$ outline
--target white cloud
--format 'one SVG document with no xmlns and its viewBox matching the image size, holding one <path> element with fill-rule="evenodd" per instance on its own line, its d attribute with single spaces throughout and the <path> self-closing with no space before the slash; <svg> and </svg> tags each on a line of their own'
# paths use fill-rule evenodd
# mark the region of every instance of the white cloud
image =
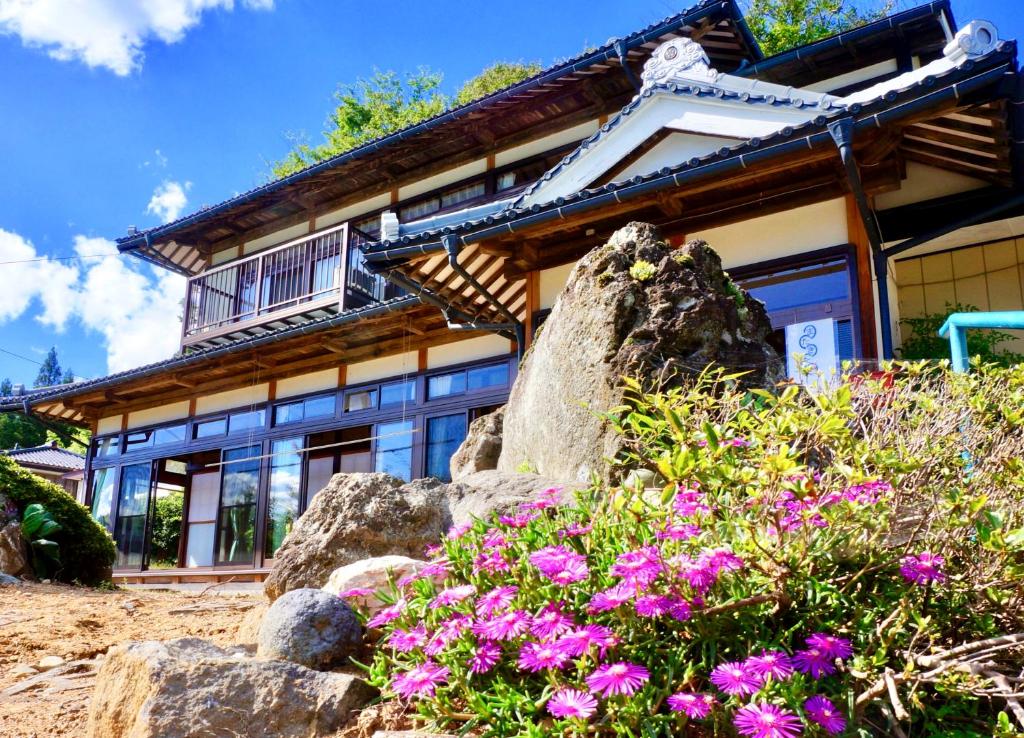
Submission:
<svg viewBox="0 0 1024 738">
<path fill-rule="evenodd" d="M 204 12 L 217 9 L 232 10 L 236 0 L 0 0 L 0 33 L 19 36 L 25 45 L 45 49 L 52 58 L 64 61 L 78 60 L 91 67 L 105 67 L 122 77 L 142 67 L 145 44 L 153 38 L 169 44 L 181 40 L 187 31 L 199 23 Z M 241 0 L 241 5 L 251 9 L 270 10 L 274 0 Z"/>
<path fill-rule="evenodd" d="M 185 281 L 181 276 L 153 268 L 130 256 L 117 256 L 116 244 L 105 239 L 75 236 L 74 252 L 85 259 L 58 261 L 39 254 L 31 243 L 18 234 L 0 229 L 0 262 L 7 262 L 0 269 L 0 324 L 31 314 L 38 322 L 61 332 L 72 322 L 100 336 L 107 353 L 108 372 L 117 372 L 170 357 L 178 349 Z"/>
<path fill-rule="evenodd" d="M 191 182 L 180 183 L 175 181 L 163 181 L 155 190 L 147 206 L 146 212 L 160 217 L 164 223 L 176 220 L 184 209 L 187 203 L 187 192 L 191 187 Z"/>
</svg>

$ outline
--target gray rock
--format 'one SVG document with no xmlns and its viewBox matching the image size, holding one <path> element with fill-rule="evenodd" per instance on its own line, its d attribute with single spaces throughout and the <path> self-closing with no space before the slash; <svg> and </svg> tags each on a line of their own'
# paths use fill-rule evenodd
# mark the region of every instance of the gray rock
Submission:
<svg viewBox="0 0 1024 738">
<path fill-rule="evenodd" d="M 592 251 L 578 263 L 523 362 L 506 405 L 499 470 L 511 473 L 526 464 L 542 476 L 587 481 L 594 475 L 606 480 L 613 476 L 605 460 L 619 456 L 621 440 L 600 414 L 624 403 L 622 376 L 636 377 L 648 389 L 666 388 L 680 383 L 712 364 L 730 370 L 750 371 L 745 381 L 755 385 L 767 385 L 780 375 L 781 362 L 766 340 L 772 329 L 763 305 L 736 286 L 722 269 L 720 258 L 704 241 L 692 241 L 676 251 L 663 242 L 652 225 L 633 222 L 612 235 L 607 244 Z"/>
<path fill-rule="evenodd" d="M 249 738 L 307 738 L 332 735 L 361 707 L 376 695 L 376 691 L 360 679 L 346 674 L 317 672 L 290 662 L 259 660 L 233 654 L 198 639 L 187 638 L 166 642 L 131 643 L 112 647 L 99 670 L 89 712 L 86 738 L 206 738 L 210 736 L 245 736 Z"/>
<path fill-rule="evenodd" d="M 473 421 L 469 427 L 466 438 L 453 455 L 450 462 L 451 477 L 454 482 L 476 472 L 496 469 L 501 452 L 504 411 L 503 407 Z"/>
<path fill-rule="evenodd" d="M 23 584 L 23 581 L 17 578 L 7 574 L 0 572 L 0 586 L 15 586 Z"/>
<path fill-rule="evenodd" d="M 495 513 L 499 515 L 518 511 L 522 503 L 537 498 L 540 492 L 552 487 L 564 487 L 563 494 L 568 495 L 581 485 L 570 481 L 562 482 L 533 474 L 488 470 L 470 474 L 448 486 L 447 495 L 448 504 L 453 524 L 468 523 L 475 519 L 489 520 Z"/>
<path fill-rule="evenodd" d="M 14 577 L 31 576 L 28 546 L 21 533 L 20 524 L 14 520 L 0 528 L 0 572 Z"/>
<path fill-rule="evenodd" d="M 274 567 L 264 584 L 264 590 L 271 602 L 289 590 L 307 587 L 321 588 L 335 569 L 362 559 L 391 554 L 420 557 L 427 545 L 435 544 L 452 525 L 446 499 L 446 485 L 434 479 L 419 480 L 406 484 L 388 474 L 374 473 L 336 474 L 327 486 L 316 495 L 308 510 L 300 517 L 276 554 Z"/>
<path fill-rule="evenodd" d="M 257 655 L 261 658 L 290 661 L 314 669 L 322 670 L 345 663 L 362 644 L 362 628 L 353 610 L 338 597 L 318 589 L 307 588 L 289 591 L 274 602 L 264 615 L 259 628 L 257 643 Z"/>
</svg>

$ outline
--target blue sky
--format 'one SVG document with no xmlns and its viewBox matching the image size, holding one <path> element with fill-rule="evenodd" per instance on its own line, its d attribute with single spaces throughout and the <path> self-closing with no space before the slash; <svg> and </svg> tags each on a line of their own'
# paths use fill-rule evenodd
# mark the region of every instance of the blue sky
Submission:
<svg viewBox="0 0 1024 738">
<path fill-rule="evenodd" d="M 52 345 L 80 377 L 93 377 L 168 356 L 178 344 L 174 322 L 184 285 L 133 260 L 114 257 L 111 241 L 132 225 L 147 227 L 252 187 L 265 179 L 269 164 L 289 150 L 288 132 L 304 132 L 317 141 L 337 84 L 371 74 L 374 68 L 412 70 L 423 64 L 444 73 L 449 92 L 495 60 L 538 60 L 546 65 L 678 11 L 683 5 L 661 0 L 561 0 L 557 2 L 475 3 L 440 0 L 430 3 L 332 0 L 51 0 L 0 0 L 0 262 L 0 280 L 0 376 L 31 384 L 44 352 Z M 1024 23 L 1011 0 L 953 0 L 959 24 L 978 16 L 995 22 L 1004 38 L 1024 38 Z M 59 259 L 75 255 L 102 258 Z"/>
</svg>

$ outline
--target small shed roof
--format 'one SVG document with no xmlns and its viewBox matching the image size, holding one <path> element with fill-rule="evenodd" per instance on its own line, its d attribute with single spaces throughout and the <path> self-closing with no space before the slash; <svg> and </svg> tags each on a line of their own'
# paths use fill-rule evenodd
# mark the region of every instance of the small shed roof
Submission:
<svg viewBox="0 0 1024 738">
<path fill-rule="evenodd" d="M 16 448 L 3 451 L 2 453 L 15 460 L 20 466 L 67 472 L 83 470 L 85 466 L 85 457 L 72 451 L 58 447 L 54 441 L 50 443 L 40 446 L 25 448 Z"/>
</svg>

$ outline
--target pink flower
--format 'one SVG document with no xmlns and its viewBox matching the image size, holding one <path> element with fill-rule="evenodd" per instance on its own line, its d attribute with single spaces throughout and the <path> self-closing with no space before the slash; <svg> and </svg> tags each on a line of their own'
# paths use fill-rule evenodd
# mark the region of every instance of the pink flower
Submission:
<svg viewBox="0 0 1024 738">
<path fill-rule="evenodd" d="M 558 505 L 563 488 L 559 486 L 548 488 L 539 493 L 537 499 L 520 504 L 520 510 L 544 510 Z"/>
<path fill-rule="evenodd" d="M 541 574 L 557 584 L 565 585 L 589 578 L 589 570 L 584 556 L 570 549 L 564 545 L 560 544 L 539 550 L 530 555 L 529 559 L 532 564 L 540 570 Z"/>
<path fill-rule="evenodd" d="M 592 613 L 604 612 L 615 609 L 620 606 L 632 600 L 636 595 L 635 587 L 631 586 L 627 583 L 623 582 L 608 589 L 594 594 L 588 605 L 588 611 Z"/>
<path fill-rule="evenodd" d="M 653 582 L 664 569 L 659 550 L 656 546 L 648 546 L 637 550 L 623 553 L 618 556 L 615 563 L 610 569 L 609 573 L 613 576 L 621 577 L 624 582 L 635 586 L 644 587 Z"/>
<path fill-rule="evenodd" d="M 589 624 L 570 631 L 561 636 L 557 641 L 570 656 L 578 657 L 588 653 L 592 647 L 597 646 L 603 652 L 615 643 L 616 639 L 611 629 L 599 625 Z"/>
<path fill-rule="evenodd" d="M 482 572 L 493 574 L 507 571 L 511 568 L 508 563 L 502 555 L 501 550 L 496 549 L 489 551 L 483 552 L 476 556 L 473 563 L 473 573 L 478 574 Z"/>
<path fill-rule="evenodd" d="M 794 738 L 800 734 L 802 729 L 800 720 L 795 714 L 788 710 L 769 703 L 748 704 L 736 711 L 733 722 L 738 733 L 749 738 Z"/>
<path fill-rule="evenodd" d="M 685 713 L 690 719 L 704 719 L 710 714 L 713 706 L 717 704 L 716 698 L 710 694 L 687 692 L 679 692 L 667 697 L 667 704 L 672 711 Z"/>
<path fill-rule="evenodd" d="M 499 522 L 509 527 L 519 529 L 524 528 L 532 521 L 538 518 L 539 514 L 535 512 L 528 513 L 524 512 L 511 516 L 505 515 L 499 517 Z"/>
<path fill-rule="evenodd" d="M 370 628 L 375 628 L 393 621 L 400 617 L 405 610 L 406 604 L 405 600 L 400 600 L 393 605 L 382 609 L 375 615 L 367 621 L 366 625 Z"/>
<path fill-rule="evenodd" d="M 660 595 L 648 595 L 637 598 L 634 604 L 635 611 L 642 617 L 649 617 L 654 618 L 659 617 L 668 613 L 673 605 L 673 601 L 671 597 Z"/>
<path fill-rule="evenodd" d="M 409 699 L 415 696 L 420 697 L 433 697 L 437 686 L 446 682 L 450 670 L 430 660 L 413 668 L 407 672 L 392 677 L 392 689 L 401 697 Z"/>
<path fill-rule="evenodd" d="M 692 610 L 691 606 L 687 601 L 680 598 L 673 598 L 669 609 L 669 613 L 672 618 L 678 621 L 683 622 L 690 619 L 692 615 Z"/>
<path fill-rule="evenodd" d="M 559 538 L 578 537 L 591 533 L 593 526 L 589 524 L 584 525 L 575 522 L 568 525 L 563 529 L 558 531 Z"/>
<path fill-rule="evenodd" d="M 453 525 L 448 532 L 447 537 L 452 540 L 456 540 L 461 538 L 473 528 L 472 523 L 462 523 L 464 524 Z"/>
<path fill-rule="evenodd" d="M 711 512 L 711 508 L 704 501 L 705 497 L 704 493 L 696 489 L 692 489 L 679 487 L 673 504 L 673 508 L 676 513 L 683 518 L 687 518 Z"/>
<path fill-rule="evenodd" d="M 446 589 L 441 591 L 434 599 L 432 603 L 432 607 L 450 606 L 454 605 L 462 601 L 476 593 L 476 587 L 471 584 L 467 584 Z"/>
<path fill-rule="evenodd" d="M 453 641 L 472 625 L 472 617 L 461 615 L 456 615 L 442 622 L 424 647 L 424 651 L 427 655 L 434 656 L 438 655 Z"/>
<path fill-rule="evenodd" d="M 448 575 L 449 571 L 448 566 L 449 562 L 446 558 L 442 558 L 427 564 L 418 570 L 400 579 L 397 583 L 399 587 L 405 587 L 415 581 L 431 578 L 437 580 L 442 580 Z"/>
<path fill-rule="evenodd" d="M 701 594 L 706 593 L 717 582 L 718 572 L 709 562 L 700 560 L 696 561 L 684 554 L 672 557 L 671 564 L 679 569 L 678 576 L 687 582 L 694 591 Z"/>
<path fill-rule="evenodd" d="M 900 574 L 909 582 L 925 587 L 933 582 L 941 583 L 945 581 L 946 576 L 942 569 L 945 563 L 944 557 L 928 552 L 922 552 L 915 555 L 908 555 L 901 560 Z"/>
<path fill-rule="evenodd" d="M 514 600 L 518 592 L 518 587 L 512 586 L 500 586 L 478 597 L 476 603 L 476 614 L 482 617 L 489 617 L 496 613 L 509 607 Z"/>
<path fill-rule="evenodd" d="M 552 602 L 547 605 L 536 615 L 531 619 L 530 632 L 535 636 L 542 639 L 548 639 L 562 634 L 574 627 L 575 623 L 572 618 L 563 612 L 561 603 Z"/>
<path fill-rule="evenodd" d="M 434 557 L 438 555 L 443 552 L 443 547 L 439 544 L 430 544 L 425 547 L 424 550 L 425 557 L 429 559 Z"/>
<path fill-rule="evenodd" d="M 795 668 L 802 673 L 808 674 L 815 679 L 832 674 L 836 671 L 834 659 L 830 659 L 826 653 L 820 648 L 808 648 L 810 649 L 796 651 L 791 659 Z"/>
<path fill-rule="evenodd" d="M 749 657 L 743 664 L 745 669 L 763 681 L 769 677 L 777 681 L 782 681 L 790 677 L 794 671 L 793 665 L 789 656 L 780 650 L 770 651 L 765 650 L 758 656 Z"/>
<path fill-rule="evenodd" d="M 422 623 L 414 628 L 407 631 L 399 628 L 397 628 L 391 632 L 387 639 L 389 644 L 395 651 L 404 653 L 412 651 L 425 645 L 427 641 L 426 627 Z"/>
<path fill-rule="evenodd" d="M 655 537 L 659 540 L 688 540 L 696 537 L 701 534 L 701 530 L 698 525 L 690 523 L 666 523 L 663 527 L 655 532 Z"/>
<path fill-rule="evenodd" d="M 560 669 L 569 658 L 569 654 L 556 643 L 546 643 L 526 642 L 521 646 L 518 662 L 519 668 L 525 671 L 536 672 L 548 669 Z"/>
<path fill-rule="evenodd" d="M 344 599 L 360 599 L 374 595 L 377 591 L 372 588 L 358 587 L 342 591 L 338 593 L 338 597 Z"/>
<path fill-rule="evenodd" d="M 648 670 L 642 666 L 628 662 L 619 662 L 612 664 L 602 664 L 585 679 L 591 691 L 598 693 L 607 698 L 613 695 L 633 695 L 650 677 Z"/>
<path fill-rule="evenodd" d="M 524 634 L 527 630 L 530 623 L 530 616 L 522 610 L 514 610 L 502 614 L 496 615 L 487 620 L 473 626 L 474 633 L 490 640 L 502 641 L 511 640 Z"/>
<path fill-rule="evenodd" d="M 830 735 L 837 735 L 843 732 L 846 726 L 846 720 L 843 714 L 829 699 L 823 696 L 817 695 L 808 699 L 804 704 L 804 709 L 809 719 L 820 726 Z"/>
<path fill-rule="evenodd" d="M 742 662 L 727 662 L 718 666 L 711 672 L 710 680 L 719 690 L 730 695 L 742 696 L 755 693 L 761 686 L 761 679 L 746 668 Z"/>
<path fill-rule="evenodd" d="M 483 641 L 477 646 L 469 660 L 469 669 L 471 673 L 485 673 L 491 670 L 498 662 L 501 656 L 501 650 L 500 645 L 492 641 Z"/>
<path fill-rule="evenodd" d="M 580 690 L 568 688 L 563 688 L 554 693 L 547 703 L 547 711 L 556 718 L 575 718 L 586 719 L 593 715 L 597 708 L 597 702 L 594 697 Z"/>
<path fill-rule="evenodd" d="M 500 550 L 509 547 L 509 541 L 501 530 L 492 528 L 486 532 L 482 540 L 482 547 L 485 549 L 495 549 Z"/>
<path fill-rule="evenodd" d="M 828 659 L 845 659 L 851 656 L 853 652 L 851 644 L 849 640 L 824 633 L 815 633 L 805 639 L 805 643 L 810 647 L 820 649 Z"/>
</svg>

